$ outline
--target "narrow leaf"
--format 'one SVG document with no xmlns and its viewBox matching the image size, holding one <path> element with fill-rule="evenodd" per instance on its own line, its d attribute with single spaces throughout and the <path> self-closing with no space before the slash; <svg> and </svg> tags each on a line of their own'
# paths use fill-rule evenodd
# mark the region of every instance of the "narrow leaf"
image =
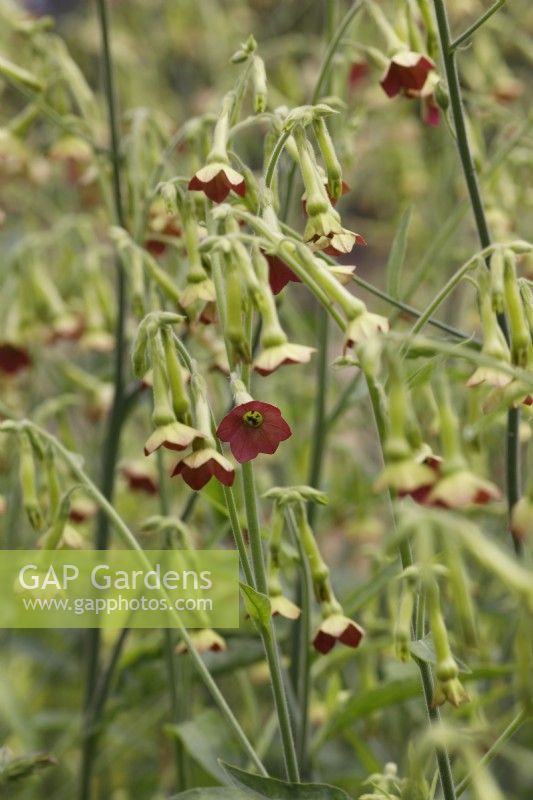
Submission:
<svg viewBox="0 0 533 800">
<path fill-rule="evenodd" d="M 406 253 L 407 240 L 412 210 L 408 207 L 403 214 L 393 240 L 390 251 L 386 269 L 387 279 L 387 291 L 393 297 L 398 299 L 400 296 L 400 289 L 401 275 Z"/>
</svg>

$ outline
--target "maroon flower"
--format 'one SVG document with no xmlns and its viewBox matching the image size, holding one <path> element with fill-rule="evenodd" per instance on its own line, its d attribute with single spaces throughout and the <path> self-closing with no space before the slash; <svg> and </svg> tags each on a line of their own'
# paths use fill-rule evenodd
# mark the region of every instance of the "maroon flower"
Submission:
<svg viewBox="0 0 533 800">
<path fill-rule="evenodd" d="M 151 471 L 147 469 L 143 464 L 136 462 L 129 462 L 121 465 L 121 472 L 127 483 L 130 490 L 133 491 L 143 492 L 150 495 L 155 495 L 158 491 L 158 483 Z"/>
<path fill-rule="evenodd" d="M 425 84 L 430 72 L 435 69 L 434 63 L 427 57 L 412 51 L 399 51 L 390 61 L 385 77 L 379 82 L 388 97 L 393 97 L 401 93 L 408 97 L 418 96 Z"/>
<path fill-rule="evenodd" d="M 364 635 L 364 629 L 360 627 L 357 623 L 340 613 L 334 613 L 324 619 L 321 624 L 313 640 L 313 645 L 317 651 L 323 654 L 327 654 L 334 646 L 338 641 L 352 648 L 357 648 Z"/>
<path fill-rule="evenodd" d="M 260 401 L 252 400 L 236 406 L 224 417 L 217 429 L 217 436 L 221 441 L 229 442 L 232 453 L 239 463 L 244 463 L 254 459 L 259 453 L 274 454 L 280 443 L 291 436 L 292 432 L 289 426 L 283 418 L 279 409 L 274 405 Z"/>
<path fill-rule="evenodd" d="M 340 198 L 336 198 L 331 195 L 328 189 L 328 182 L 326 177 L 324 180 L 324 186 L 329 199 L 332 205 L 335 206 Z M 351 191 L 351 187 L 345 182 L 347 181 L 342 180 L 341 185 L 341 197 L 345 195 Z M 304 213 L 307 214 L 307 196 L 305 192 L 302 196 L 302 204 Z"/>
<path fill-rule="evenodd" d="M 269 283 L 273 294 L 276 295 L 290 282 L 301 282 L 300 278 L 288 267 L 282 259 L 274 255 L 265 254 L 269 269 Z"/>
<path fill-rule="evenodd" d="M 189 190 L 203 191 L 209 199 L 217 203 L 223 202 L 232 190 L 240 196 L 244 197 L 246 190 L 245 180 L 243 176 L 227 164 L 220 162 L 214 162 L 204 167 L 196 172 L 189 182 L 188 186 Z"/>
<path fill-rule="evenodd" d="M 438 127 L 440 122 L 440 111 L 435 101 L 433 93 L 422 97 L 422 118 L 424 123 L 432 127 Z"/>
<path fill-rule="evenodd" d="M 367 62 L 363 61 L 356 61 L 351 64 L 348 78 L 349 90 L 354 91 L 359 85 L 363 83 L 369 72 L 369 66 Z"/>
<path fill-rule="evenodd" d="M 0 345 L 0 371 L 10 375 L 15 374 L 31 365 L 31 359 L 27 350 L 25 347 L 5 342 Z"/>
<path fill-rule="evenodd" d="M 176 220 L 170 220 L 159 230 L 153 227 L 152 232 L 154 237 L 158 235 L 174 238 L 180 238 L 182 233 L 181 229 L 175 221 Z M 145 241 L 144 246 L 149 253 L 155 256 L 162 255 L 167 249 L 167 244 L 159 239 L 149 237 Z"/>
<path fill-rule="evenodd" d="M 179 459 L 170 476 L 181 475 L 183 479 L 193 490 L 198 491 L 204 487 L 209 481 L 213 477 L 226 486 L 232 486 L 234 479 L 235 473 L 231 462 L 211 447 L 205 447 Z"/>
</svg>

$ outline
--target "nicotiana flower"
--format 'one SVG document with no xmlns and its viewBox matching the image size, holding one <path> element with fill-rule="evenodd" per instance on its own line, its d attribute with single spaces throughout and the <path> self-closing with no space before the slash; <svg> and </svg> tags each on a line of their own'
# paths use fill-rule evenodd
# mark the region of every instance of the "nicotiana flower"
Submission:
<svg viewBox="0 0 533 800">
<path fill-rule="evenodd" d="M 435 63 L 425 55 L 409 50 L 401 50 L 391 58 L 385 75 L 380 83 L 388 97 L 393 97 L 401 93 L 408 97 L 416 97 L 422 91 L 430 73 L 435 70 Z"/>
<path fill-rule="evenodd" d="M 189 190 L 203 191 L 209 199 L 217 203 L 223 202 L 227 197 L 230 191 L 232 190 L 241 197 L 244 197 L 246 190 L 245 178 L 238 172 L 222 161 L 215 161 L 198 170 L 189 182 L 188 186 Z"/>
<path fill-rule="evenodd" d="M 389 329 L 389 321 L 384 317 L 364 310 L 348 322 L 345 334 L 343 351 L 345 354 L 347 350 L 357 345 L 374 337 L 380 333 L 387 333 Z"/>
<path fill-rule="evenodd" d="M 69 518 L 72 522 L 81 523 L 95 516 L 97 512 L 98 508 L 94 501 L 87 497 L 74 497 L 71 502 L 69 510 Z"/>
<path fill-rule="evenodd" d="M 196 439 L 204 439 L 205 435 L 196 429 L 177 421 L 173 421 L 168 423 L 157 426 L 146 442 L 144 448 L 144 453 L 147 456 L 154 452 L 162 446 L 171 450 L 183 450 L 190 446 Z"/>
<path fill-rule="evenodd" d="M 410 495 L 414 497 L 417 493 L 424 492 L 435 483 L 436 476 L 433 470 L 428 466 L 421 463 L 417 463 L 413 457 L 408 455 L 403 459 L 387 464 L 374 484 L 374 490 L 378 492 L 382 491 L 386 488 L 392 489 L 400 496 Z"/>
<path fill-rule="evenodd" d="M 260 375 L 268 375 L 283 365 L 301 363 L 309 363 L 312 354 L 317 348 L 286 342 L 285 343 L 264 347 L 254 361 L 254 368 Z"/>
<path fill-rule="evenodd" d="M 308 219 L 304 232 L 304 240 L 313 245 L 314 249 L 323 250 L 326 254 L 337 256 L 349 253 L 356 244 L 365 245 L 365 240 L 361 235 L 344 228 L 341 223 L 339 214 L 332 207 L 328 210 L 311 215 Z"/>
<path fill-rule="evenodd" d="M 324 187 L 328 197 L 332 205 L 335 206 L 337 203 L 339 198 L 333 197 L 328 190 L 328 180 L 326 176 L 324 176 Z M 341 183 L 341 196 L 342 196 L 350 192 L 351 188 L 346 181 L 342 180 Z M 302 196 L 303 211 L 307 214 L 307 193 L 304 192 Z"/>
<path fill-rule="evenodd" d="M 290 282 L 301 282 L 300 278 L 286 265 L 284 261 L 277 256 L 265 253 L 265 257 L 268 263 L 269 269 L 269 284 L 273 294 L 276 295 Z"/>
<path fill-rule="evenodd" d="M 127 482 L 128 488 L 132 491 L 140 491 L 150 495 L 158 494 L 158 482 L 151 470 L 147 468 L 144 463 L 135 461 L 130 461 L 122 464 L 120 468 L 120 472 Z"/>
<path fill-rule="evenodd" d="M 436 482 L 426 498 L 425 504 L 448 508 L 462 508 L 474 505 L 482 505 L 501 498 L 501 492 L 495 484 L 472 473 L 468 468 L 464 467 L 444 475 Z"/>
<path fill-rule="evenodd" d="M 179 458 L 170 476 L 181 475 L 183 479 L 193 490 L 198 491 L 204 487 L 213 477 L 226 486 L 230 486 L 234 483 L 235 472 L 231 462 L 212 447 L 208 446 L 194 450 L 191 454 Z"/>
<path fill-rule="evenodd" d="M 271 596 L 270 601 L 272 616 L 281 616 L 292 621 L 298 619 L 301 613 L 301 609 L 294 603 L 282 594 Z"/>
<path fill-rule="evenodd" d="M 205 628 L 191 634 L 191 639 L 195 650 L 200 654 L 210 652 L 220 652 L 226 650 L 226 643 L 224 639 L 213 630 L 209 628 Z M 178 643 L 175 650 L 177 654 L 187 653 L 188 649 L 187 644 L 183 641 Z"/>
<path fill-rule="evenodd" d="M 436 681 L 433 698 L 433 706 L 441 705 L 447 701 L 452 705 L 456 707 L 466 702 L 470 699 L 458 676 L 458 668 L 454 658 L 451 657 L 442 662 L 436 664 Z"/>
<path fill-rule="evenodd" d="M 9 375 L 14 375 L 27 368 L 31 365 L 31 359 L 28 351 L 26 347 L 7 342 L 0 343 L 0 371 Z"/>
<path fill-rule="evenodd" d="M 216 299 L 216 295 L 214 283 L 206 274 L 202 280 L 196 281 L 187 280 L 187 284 L 185 288 L 181 293 L 180 298 L 181 305 L 185 308 L 194 303 L 200 301 L 206 304 L 213 303 Z"/>
<path fill-rule="evenodd" d="M 340 613 L 333 613 L 323 619 L 318 630 L 313 639 L 313 645 L 318 652 L 325 654 L 329 652 L 338 641 L 352 648 L 357 648 L 361 641 L 365 633 L 364 629 L 352 620 Z"/>
<path fill-rule="evenodd" d="M 150 227 L 150 234 L 145 241 L 144 246 L 152 255 L 157 256 L 164 254 L 167 249 L 167 242 L 157 236 L 172 238 L 179 238 L 182 233 L 181 229 L 175 218 L 166 219 L 161 227 L 157 222 L 160 217 L 155 217 Z"/>
<path fill-rule="evenodd" d="M 255 458 L 259 453 L 272 454 L 276 452 L 280 443 L 291 436 L 292 432 L 289 426 L 282 416 L 280 409 L 273 405 L 262 401 L 251 400 L 234 407 L 221 421 L 217 430 L 217 436 L 221 441 L 229 442 L 232 453 L 239 463 L 245 463 Z"/>
</svg>

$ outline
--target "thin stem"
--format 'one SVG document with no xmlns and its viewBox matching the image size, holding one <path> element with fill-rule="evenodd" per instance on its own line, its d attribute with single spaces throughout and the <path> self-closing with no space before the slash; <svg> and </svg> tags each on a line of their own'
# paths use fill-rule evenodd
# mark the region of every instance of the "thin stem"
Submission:
<svg viewBox="0 0 533 800">
<path fill-rule="evenodd" d="M 328 76 L 334 56 L 338 48 L 342 38 L 346 30 L 362 6 L 361 0 L 356 0 L 347 12 L 339 24 L 330 42 L 325 54 L 315 86 L 311 100 L 311 104 L 316 104 L 319 100 L 322 88 Z"/>
<path fill-rule="evenodd" d="M 423 312 L 414 307 L 394 298 L 365 280 L 354 275 L 353 280 L 357 285 L 391 305 L 415 318 L 420 318 Z M 430 325 L 461 340 L 465 340 L 481 347 L 481 343 L 474 342 L 467 334 L 445 323 L 430 316 L 426 321 Z"/>
<path fill-rule="evenodd" d="M 102 457 L 102 491 L 105 498 L 111 500 L 114 492 L 115 470 L 118 455 L 120 436 L 124 415 L 124 375 L 126 276 L 120 259 L 116 256 L 115 261 L 117 288 L 117 313 L 115 336 L 114 392 Z M 115 222 L 123 228 L 125 223 L 121 190 L 120 159 L 120 141 L 110 41 L 108 9 L 106 0 L 96 0 L 96 6 L 101 40 L 104 87 L 106 97 L 111 143 L 110 157 L 112 168 L 112 178 Z M 93 692 L 96 688 L 99 665 L 100 643 L 100 629 L 89 630 L 88 640 L 87 671 L 85 705 L 86 710 L 91 706 Z M 80 800 L 88 800 L 95 752 L 95 737 L 91 735 L 84 739 L 80 783 Z M 97 549 L 106 549 L 108 540 L 108 519 L 100 512 L 95 543 Z"/>
<path fill-rule="evenodd" d="M 242 473 L 243 491 L 248 527 L 248 531 L 255 581 L 255 586 L 258 591 L 264 594 L 268 594 L 263 548 L 259 523 L 258 519 L 252 461 L 248 461 L 242 465 Z"/>
<path fill-rule="evenodd" d="M 463 33 L 459 36 L 450 44 L 449 49 L 450 52 L 455 51 L 458 47 L 471 38 L 473 34 L 505 4 L 506 0 L 496 0 L 496 2 L 483 14 Z"/>
<path fill-rule="evenodd" d="M 290 135 L 291 135 L 290 130 L 285 130 L 280 135 L 273 149 L 265 174 L 264 184 L 267 189 L 270 189 L 272 184 L 276 168 L 278 162 L 286 142 Z"/>
<path fill-rule="evenodd" d="M 481 246 L 485 249 L 491 245 L 491 239 L 471 150 L 469 143 L 458 73 L 447 14 L 445 0 L 433 0 L 436 16 L 442 56 L 446 73 L 450 98 L 450 104 L 454 122 L 458 152 L 460 157 Z M 520 450 L 518 434 L 520 415 L 519 407 L 509 409 L 507 417 L 506 452 L 506 473 L 508 513 L 510 519 L 513 507 L 521 497 L 521 479 Z M 498 315 L 498 321 L 507 341 L 509 341 L 509 331 L 505 315 Z M 523 555 L 523 545 L 520 539 L 512 537 L 515 552 L 519 556 Z M 490 260 L 488 255 L 485 259 L 486 266 L 490 269 Z"/>
<path fill-rule="evenodd" d="M 513 719 L 491 746 L 479 760 L 479 767 L 487 766 L 498 754 L 501 747 L 504 744 L 517 732 L 527 719 L 528 715 L 525 710 L 521 710 Z M 470 773 L 458 783 L 456 789 L 456 796 L 459 797 L 469 787 L 472 777 Z"/>
<path fill-rule="evenodd" d="M 289 509 L 286 515 L 288 525 L 293 541 L 299 552 L 301 565 L 300 598 L 301 614 L 299 620 L 299 635 L 298 639 L 299 651 L 297 662 L 298 668 L 295 685 L 300 713 L 300 724 L 298 729 L 297 746 L 298 757 L 304 779 L 308 777 L 309 766 L 308 764 L 309 706 L 311 682 L 310 677 L 310 670 L 309 645 L 311 630 L 310 626 L 311 622 L 312 584 L 308 560 L 305 556 L 299 535 L 293 511 Z"/>
</svg>

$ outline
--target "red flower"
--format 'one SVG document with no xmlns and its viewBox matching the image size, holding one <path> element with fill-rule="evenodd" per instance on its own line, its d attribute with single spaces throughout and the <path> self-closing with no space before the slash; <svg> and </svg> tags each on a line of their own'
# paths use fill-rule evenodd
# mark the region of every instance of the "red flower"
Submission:
<svg viewBox="0 0 533 800">
<path fill-rule="evenodd" d="M 386 75 L 379 83 L 390 98 L 402 93 L 409 97 L 418 96 L 425 84 L 429 73 L 435 69 L 434 63 L 427 57 L 412 51 L 399 51 L 390 61 Z"/>
<path fill-rule="evenodd" d="M 160 231 L 153 228 L 153 234 L 155 235 L 159 234 L 166 237 L 179 238 L 182 234 L 181 229 L 174 220 L 169 220 Z M 144 241 L 145 242 L 144 246 L 149 253 L 155 256 L 161 255 L 167 250 L 167 243 L 156 238 L 149 238 Z"/>
<path fill-rule="evenodd" d="M 363 83 L 369 72 L 369 66 L 367 62 L 363 61 L 356 61 L 351 64 L 348 78 L 348 82 L 350 91 L 354 90 L 362 83 Z"/>
<path fill-rule="evenodd" d="M 183 479 L 193 490 L 198 491 L 204 487 L 209 481 L 213 477 L 226 486 L 232 486 L 235 474 L 232 464 L 212 447 L 205 447 L 179 459 L 170 476 L 181 475 Z"/>
<path fill-rule="evenodd" d="M 197 172 L 190 180 L 188 186 L 189 190 L 203 191 L 209 199 L 217 203 L 224 202 L 231 189 L 240 196 L 244 197 L 246 191 L 246 187 L 244 177 L 239 173 L 228 165 L 222 162 L 215 162 L 204 167 Z"/>
<path fill-rule="evenodd" d="M 158 490 L 158 483 L 151 471 L 146 469 L 143 464 L 135 462 L 129 462 L 122 465 L 121 472 L 128 484 L 128 488 L 132 491 L 141 491 L 151 495 L 157 494 Z"/>
<path fill-rule="evenodd" d="M 273 294 L 276 295 L 290 282 L 301 282 L 300 278 L 288 267 L 282 259 L 274 255 L 265 254 L 269 269 L 269 283 Z"/>
<path fill-rule="evenodd" d="M 261 401 L 252 400 L 236 406 L 223 418 L 217 429 L 217 436 L 221 441 L 229 442 L 232 453 L 239 463 L 244 463 L 254 459 L 259 453 L 274 454 L 280 443 L 291 436 L 292 432 L 289 426 L 283 418 L 279 409 L 275 406 Z"/>
<path fill-rule="evenodd" d="M 10 375 L 15 374 L 31 365 L 31 359 L 27 350 L 25 347 L 3 342 L 0 346 L 0 371 Z"/>
<path fill-rule="evenodd" d="M 320 627 L 313 640 L 313 645 L 317 651 L 323 654 L 328 653 L 338 641 L 352 648 L 357 648 L 364 635 L 364 629 L 352 620 L 339 613 L 334 613 L 324 619 L 321 624 Z"/>
</svg>

